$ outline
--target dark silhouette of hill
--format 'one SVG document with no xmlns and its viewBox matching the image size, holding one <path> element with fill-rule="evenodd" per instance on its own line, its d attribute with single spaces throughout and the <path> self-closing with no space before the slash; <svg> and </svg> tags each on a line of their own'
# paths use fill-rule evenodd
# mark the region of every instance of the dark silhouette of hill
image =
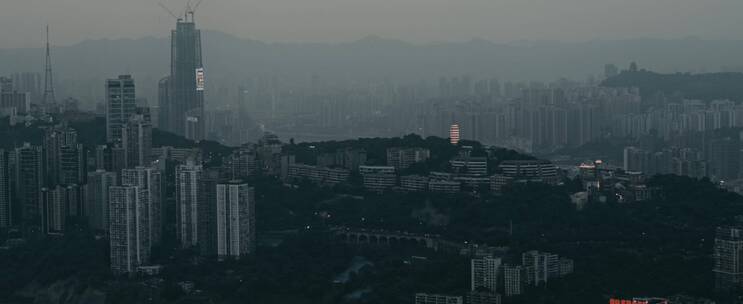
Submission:
<svg viewBox="0 0 743 304">
<path fill-rule="evenodd" d="M 743 100 L 743 73 L 717 73 L 695 74 L 686 73 L 662 74 L 645 70 L 638 71 L 625 71 L 614 77 L 605 80 L 601 85 L 611 87 L 638 87 L 643 97 L 651 97 L 661 93 L 668 96 L 675 95 L 688 99 L 695 99 L 708 101 L 713 100 L 722 100 L 726 99 L 738 101 Z"/>
</svg>

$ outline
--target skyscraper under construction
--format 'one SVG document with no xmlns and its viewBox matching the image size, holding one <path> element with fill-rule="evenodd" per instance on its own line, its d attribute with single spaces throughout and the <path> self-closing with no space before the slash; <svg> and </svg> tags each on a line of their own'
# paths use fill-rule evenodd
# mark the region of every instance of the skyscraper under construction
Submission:
<svg viewBox="0 0 743 304">
<path fill-rule="evenodd" d="M 204 71 L 202 63 L 202 58 L 200 30 L 196 29 L 193 10 L 188 10 L 183 18 L 178 19 L 176 29 L 171 32 L 171 72 L 169 76 L 161 80 L 159 87 L 160 121 L 160 128 L 185 137 L 192 140 L 204 140 Z"/>
</svg>

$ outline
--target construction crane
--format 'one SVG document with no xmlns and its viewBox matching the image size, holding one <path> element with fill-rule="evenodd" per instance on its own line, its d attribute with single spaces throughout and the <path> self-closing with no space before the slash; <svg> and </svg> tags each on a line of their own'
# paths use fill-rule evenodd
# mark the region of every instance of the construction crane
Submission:
<svg viewBox="0 0 743 304">
<path fill-rule="evenodd" d="M 179 21 L 180 21 L 183 19 L 178 16 L 171 10 L 161 2 L 158 2 L 158 5 L 162 8 L 168 13 L 175 19 Z"/>
<path fill-rule="evenodd" d="M 186 18 L 189 14 L 191 17 L 191 21 L 194 22 L 194 14 L 196 10 L 203 1 L 204 0 L 199 0 L 193 7 L 191 4 L 191 0 L 190 0 L 187 2 L 186 11 Z"/>
<path fill-rule="evenodd" d="M 194 4 L 192 4 L 192 0 L 189 0 L 186 4 L 185 10 L 182 18 L 179 16 L 170 9 L 162 2 L 158 2 L 158 5 L 164 10 L 171 16 L 175 19 L 179 21 L 184 20 L 188 21 L 189 15 L 193 23 L 194 19 L 194 14 L 197 8 L 202 4 L 203 0 L 199 0 Z"/>
</svg>

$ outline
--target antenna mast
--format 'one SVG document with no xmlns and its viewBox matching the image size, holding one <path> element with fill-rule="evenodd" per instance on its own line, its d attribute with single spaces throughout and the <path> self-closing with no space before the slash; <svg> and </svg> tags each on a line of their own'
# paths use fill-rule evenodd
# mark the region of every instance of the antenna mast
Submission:
<svg viewBox="0 0 743 304">
<path fill-rule="evenodd" d="M 42 103 L 47 105 L 55 103 L 55 97 L 53 83 L 53 77 L 51 60 L 50 49 L 49 26 L 48 24 L 46 27 L 46 51 L 45 74 L 45 89 L 42 101 Z"/>
</svg>

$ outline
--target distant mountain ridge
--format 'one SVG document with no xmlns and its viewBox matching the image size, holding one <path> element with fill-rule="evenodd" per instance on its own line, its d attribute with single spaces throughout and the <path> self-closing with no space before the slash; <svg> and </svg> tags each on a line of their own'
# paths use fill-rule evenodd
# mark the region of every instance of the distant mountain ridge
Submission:
<svg viewBox="0 0 743 304">
<path fill-rule="evenodd" d="M 622 67 L 636 60 L 641 67 L 663 72 L 694 72 L 717 71 L 723 69 L 743 69 L 743 41 L 687 39 L 670 40 L 648 39 L 624 40 L 598 40 L 583 42 L 557 42 L 545 41 L 504 44 L 478 39 L 462 42 L 448 42 L 417 44 L 371 36 L 356 41 L 344 43 L 267 43 L 255 40 L 243 39 L 216 31 L 202 31 L 204 61 L 207 73 L 207 93 L 221 88 L 232 90 L 251 77 L 277 78 L 281 83 L 307 85 L 313 73 L 328 82 L 364 83 L 368 81 L 385 81 L 413 83 L 423 80 L 431 82 L 442 76 L 470 75 L 474 77 L 497 77 L 502 80 L 534 80 L 549 81 L 564 77 L 583 81 L 590 74 L 600 79 L 605 64 L 612 63 Z M 92 40 L 53 49 L 53 60 L 60 96 L 77 96 L 88 102 L 103 97 L 103 80 L 121 74 L 135 75 L 141 95 L 153 99 L 156 95 L 157 80 L 169 73 L 169 38 L 149 38 L 138 39 Z M 0 75 L 19 71 L 43 71 L 43 49 L 0 49 Z"/>
</svg>

